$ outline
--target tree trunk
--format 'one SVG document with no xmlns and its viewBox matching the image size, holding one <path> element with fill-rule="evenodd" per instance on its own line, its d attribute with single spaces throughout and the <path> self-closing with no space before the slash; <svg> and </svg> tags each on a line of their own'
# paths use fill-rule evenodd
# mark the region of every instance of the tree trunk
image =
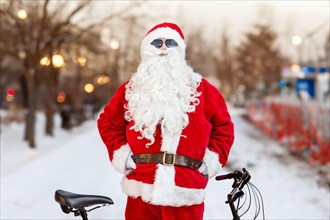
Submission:
<svg viewBox="0 0 330 220">
<path fill-rule="evenodd" d="M 74 79 L 74 93 L 72 97 L 72 101 L 73 115 L 75 123 L 74 126 L 78 126 L 79 125 L 84 121 L 82 104 L 82 100 L 80 88 L 80 84 L 82 80 L 81 77 L 82 68 L 79 64 L 78 66 L 77 64 L 76 71 L 77 69 L 76 76 Z"/>
<path fill-rule="evenodd" d="M 33 69 L 27 69 L 26 71 L 26 75 L 28 83 L 28 109 L 26 113 L 25 135 L 24 139 L 26 140 L 31 148 L 36 148 L 35 139 L 35 120 L 36 120 L 35 116 L 36 106 L 36 90 L 37 92 L 35 79 L 36 71 Z"/>
<path fill-rule="evenodd" d="M 53 136 L 53 129 L 54 125 L 53 120 L 54 113 L 53 98 L 53 92 L 49 90 L 53 90 L 51 88 L 47 88 L 49 89 L 47 101 L 46 99 L 46 118 L 45 133 L 46 135 Z"/>
<path fill-rule="evenodd" d="M 57 79 L 59 70 L 54 68 L 50 65 L 46 74 L 48 74 L 47 79 L 48 96 L 46 100 L 46 122 L 45 131 L 46 135 L 53 136 L 54 120 L 54 118 L 53 120 L 55 110 L 54 107 L 54 102 L 56 95 L 55 91 L 57 86 Z"/>
</svg>

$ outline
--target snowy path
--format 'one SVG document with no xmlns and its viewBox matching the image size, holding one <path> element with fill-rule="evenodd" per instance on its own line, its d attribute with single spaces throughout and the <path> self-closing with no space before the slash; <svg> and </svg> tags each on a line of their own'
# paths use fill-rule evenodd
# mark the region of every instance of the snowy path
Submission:
<svg viewBox="0 0 330 220">
<path fill-rule="evenodd" d="M 1 143 L 1 219 L 79 219 L 61 212 L 59 205 L 54 200 L 54 193 L 56 189 L 62 189 L 79 193 L 107 195 L 114 200 L 115 205 L 96 210 L 88 214 L 91 219 L 122 219 L 126 198 L 120 188 L 121 175 L 115 172 L 109 164 L 107 153 L 99 137 L 95 122 L 90 121 L 68 133 L 57 128 L 56 135 L 57 139 L 39 137 L 39 149 L 35 151 L 28 149 L 16 135 L 21 127 L 17 125 L 7 127 L 2 124 Z M 253 183 L 260 189 L 264 198 L 266 219 L 330 219 L 329 189 L 319 184 L 321 179 L 314 169 L 307 164 L 287 154 L 286 149 L 280 146 L 275 142 L 266 138 L 257 130 L 233 112 L 233 118 L 235 125 L 236 138 L 227 168 L 223 170 L 223 174 L 245 166 L 251 174 Z M 211 180 L 207 188 L 207 193 L 205 213 L 205 219 L 230 219 L 230 209 L 224 202 L 231 189 L 231 181 L 218 182 Z M 243 219 L 250 219 L 254 210 Z"/>
</svg>

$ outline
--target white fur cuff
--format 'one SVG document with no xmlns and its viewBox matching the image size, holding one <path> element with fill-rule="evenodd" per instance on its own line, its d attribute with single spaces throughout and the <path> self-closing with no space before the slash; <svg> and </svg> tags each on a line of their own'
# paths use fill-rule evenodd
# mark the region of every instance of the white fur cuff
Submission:
<svg viewBox="0 0 330 220">
<path fill-rule="evenodd" d="M 219 157 L 218 154 L 212 151 L 207 148 L 205 154 L 204 159 L 203 157 L 203 162 L 205 163 L 207 170 L 208 177 L 211 178 L 215 176 L 220 170 L 221 169 L 221 165 L 219 161 Z"/>
<path fill-rule="evenodd" d="M 127 159 L 129 156 L 131 152 L 131 150 L 128 144 L 126 144 L 122 146 L 117 150 L 115 152 L 114 150 L 113 159 L 111 162 L 113 166 L 117 171 L 126 175 L 131 171 L 126 168 L 126 163 Z"/>
</svg>

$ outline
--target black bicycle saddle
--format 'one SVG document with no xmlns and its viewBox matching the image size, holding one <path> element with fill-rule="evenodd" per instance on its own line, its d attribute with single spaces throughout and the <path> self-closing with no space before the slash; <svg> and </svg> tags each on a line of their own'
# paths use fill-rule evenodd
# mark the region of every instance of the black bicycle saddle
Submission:
<svg viewBox="0 0 330 220">
<path fill-rule="evenodd" d="M 78 194 L 62 190 L 56 190 L 55 195 L 55 199 L 61 206 L 63 211 L 65 212 L 70 210 L 63 210 L 62 206 L 66 206 L 72 209 L 74 208 L 77 209 L 82 209 L 85 207 L 102 204 L 100 205 L 110 205 L 114 204 L 112 200 L 109 197 L 96 195 L 88 195 Z"/>
</svg>

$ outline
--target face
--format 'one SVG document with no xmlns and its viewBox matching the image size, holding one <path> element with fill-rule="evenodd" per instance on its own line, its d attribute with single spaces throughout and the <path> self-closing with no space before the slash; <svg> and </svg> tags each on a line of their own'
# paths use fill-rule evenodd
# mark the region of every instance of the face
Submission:
<svg viewBox="0 0 330 220">
<path fill-rule="evenodd" d="M 158 49 L 163 50 L 164 52 L 159 54 L 159 56 L 165 56 L 168 54 L 164 51 L 168 48 L 178 47 L 178 43 L 173 39 L 159 38 L 154 40 L 151 43 L 151 45 Z"/>
</svg>

